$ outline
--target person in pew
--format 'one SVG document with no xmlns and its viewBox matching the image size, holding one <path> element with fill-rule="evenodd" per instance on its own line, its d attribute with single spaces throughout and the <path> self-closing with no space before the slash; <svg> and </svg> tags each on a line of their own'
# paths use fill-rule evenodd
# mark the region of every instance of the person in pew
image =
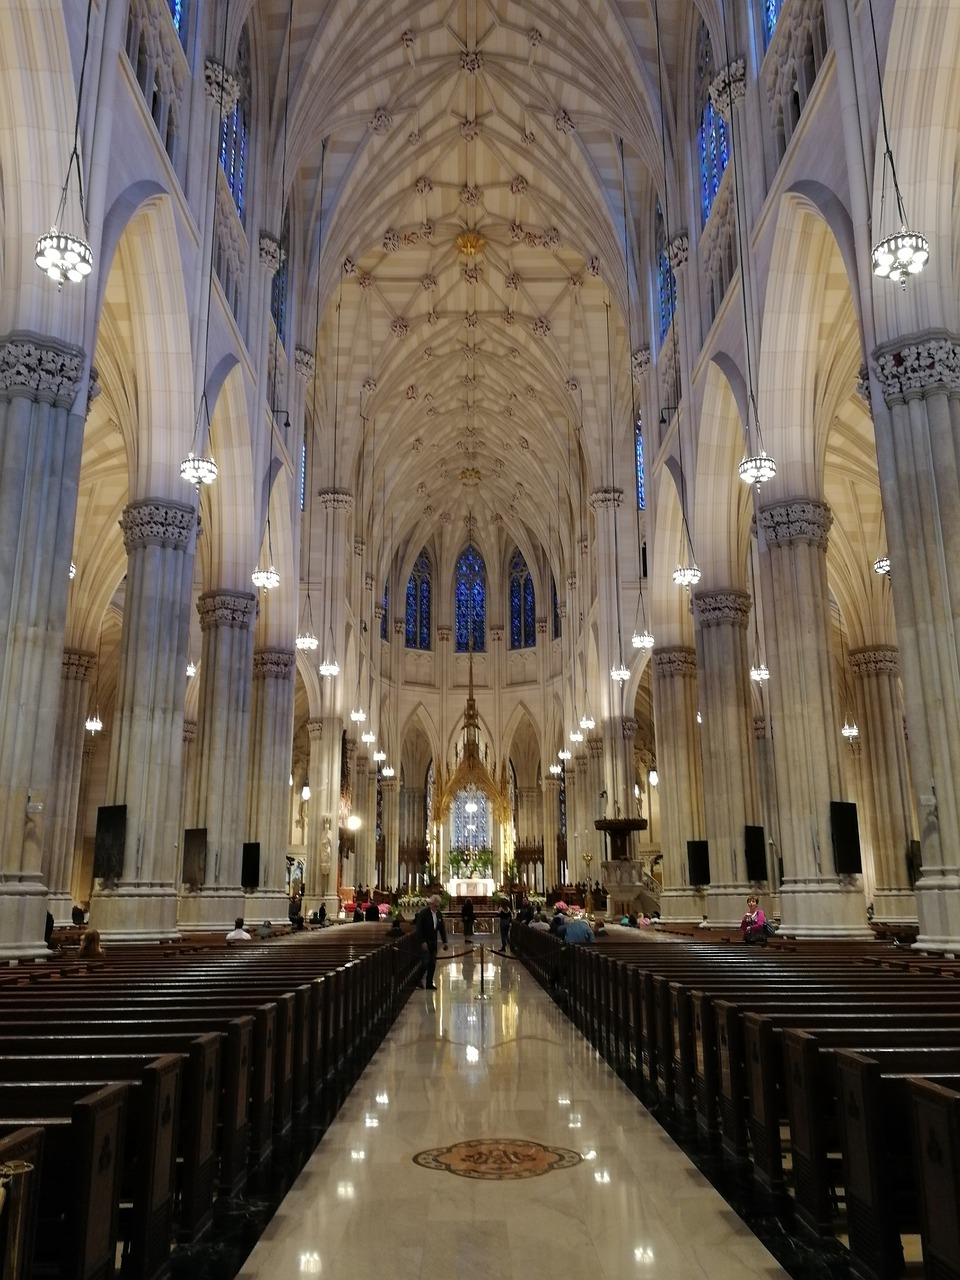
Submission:
<svg viewBox="0 0 960 1280">
<path fill-rule="evenodd" d="M 71 922 L 74 927 L 82 927 L 84 920 L 84 912 L 82 907 L 78 905 L 73 905 L 71 912 Z"/>
<path fill-rule="evenodd" d="M 570 920 L 567 924 L 564 936 L 564 942 L 569 945 L 583 945 L 592 943 L 596 940 L 594 932 L 585 916 L 579 916 Z"/>
<path fill-rule="evenodd" d="M 102 946 L 99 931 L 94 928 L 86 931 L 81 939 L 78 951 L 78 959 L 93 960 L 105 958 L 105 952 Z"/>
<path fill-rule="evenodd" d="M 373 901 L 368 902 L 364 914 L 365 922 L 378 922 L 380 917 L 379 908 Z"/>
<path fill-rule="evenodd" d="M 740 923 L 740 930 L 744 943 L 751 945 L 765 945 L 767 940 L 766 917 L 755 896 L 749 896 L 747 902 L 747 910 Z"/>
<path fill-rule="evenodd" d="M 353 922 L 356 923 L 364 922 L 364 912 L 362 904 L 358 901 L 355 906 L 353 914 Z"/>
<path fill-rule="evenodd" d="M 271 938 L 276 935 L 270 920 L 264 920 L 264 921 L 258 930 L 258 938 L 261 939 Z"/>
<path fill-rule="evenodd" d="M 229 944 L 244 942 L 248 942 L 252 940 L 250 933 L 244 929 L 244 917 L 236 917 L 234 929 L 226 935 L 226 942 Z"/>
<path fill-rule="evenodd" d="M 55 925 L 55 920 L 53 914 L 48 910 L 46 913 L 46 917 L 44 935 L 44 943 L 50 949 L 55 949 L 55 945 L 51 940 Z"/>
</svg>

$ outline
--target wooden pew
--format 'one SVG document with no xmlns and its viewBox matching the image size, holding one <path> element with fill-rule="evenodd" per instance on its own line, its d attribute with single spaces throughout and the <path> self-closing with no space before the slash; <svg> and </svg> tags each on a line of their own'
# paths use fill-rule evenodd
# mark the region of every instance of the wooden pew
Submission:
<svg viewBox="0 0 960 1280">
<path fill-rule="evenodd" d="M 34 1248 L 38 1211 L 44 1131 L 41 1127 L 18 1128 L 0 1139 L 0 1277 L 4 1280 L 29 1280 L 33 1272 Z"/>
<path fill-rule="evenodd" d="M 921 1209 L 920 1222 L 923 1257 L 927 1275 L 936 1280 L 960 1280 L 960 1108 L 960 1091 L 929 1080 L 910 1080 L 912 1108 L 915 1166 L 918 1176 Z"/>
</svg>

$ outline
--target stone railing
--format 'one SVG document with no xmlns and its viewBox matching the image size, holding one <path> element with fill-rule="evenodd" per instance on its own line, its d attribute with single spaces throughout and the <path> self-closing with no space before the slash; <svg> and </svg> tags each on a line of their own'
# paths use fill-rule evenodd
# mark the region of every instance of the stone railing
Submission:
<svg viewBox="0 0 960 1280">
<path fill-rule="evenodd" d="M 642 860 L 630 860 L 606 861 L 601 864 L 601 881 L 607 893 L 616 899 L 625 899 L 634 895 L 636 891 L 643 889 L 659 905 L 661 893 L 660 883 L 650 874 L 648 867 L 649 857 Z"/>
<path fill-rule="evenodd" d="M 828 42 L 824 16 L 824 0 L 785 0 L 774 34 L 762 64 L 761 77 L 768 104 L 779 157 L 783 157 L 828 51 Z"/>
</svg>

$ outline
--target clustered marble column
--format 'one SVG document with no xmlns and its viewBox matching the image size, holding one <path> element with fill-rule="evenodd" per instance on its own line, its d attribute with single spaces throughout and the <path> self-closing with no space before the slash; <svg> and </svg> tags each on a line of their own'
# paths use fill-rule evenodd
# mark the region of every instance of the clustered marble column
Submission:
<svg viewBox="0 0 960 1280">
<path fill-rule="evenodd" d="M 384 860 L 386 884 L 397 887 L 399 878 L 399 808 L 400 790 L 399 777 L 381 780 L 382 795 L 384 840 L 385 844 Z"/>
<path fill-rule="evenodd" d="M 894 646 L 881 645 L 851 651 L 850 659 L 859 687 L 858 703 L 861 709 L 861 741 L 863 746 L 869 802 L 867 810 L 874 861 L 874 919 L 884 923 L 916 923 L 916 902 L 909 881 L 907 854 L 914 832 L 909 770 L 903 724 L 899 653 Z"/>
<path fill-rule="evenodd" d="M 373 886 L 376 880 L 376 811 L 375 770 L 371 772 L 369 755 L 366 750 L 359 750 L 356 757 L 355 776 L 355 788 L 353 800 L 353 812 L 360 820 L 360 825 L 355 833 L 354 842 L 355 865 L 353 871 L 357 881 L 365 886 Z"/>
<path fill-rule="evenodd" d="M 960 531 L 960 461 L 955 444 L 960 433 L 960 340 L 944 331 L 930 331 L 877 347 L 873 366 L 888 412 L 875 405 L 876 441 L 901 662 L 910 764 L 915 788 L 922 853 L 922 873 L 915 890 L 919 928 L 918 947 L 955 951 L 960 940 L 960 814 L 955 783 L 960 774 L 960 656 L 956 635 L 960 611 L 960 560 L 955 552 Z"/>
<path fill-rule="evenodd" d="M 559 875 L 557 855 L 557 839 L 559 831 L 559 804 L 560 782 L 559 778 L 548 773 L 544 777 L 542 783 L 542 825 L 544 845 L 544 888 L 548 889 L 559 882 Z"/>
<path fill-rule="evenodd" d="M 191 826 L 207 830 L 207 849 L 204 882 L 199 891 L 181 896 L 181 923 L 186 927 L 230 927 L 235 915 L 243 915 L 243 896 L 240 889 L 243 828 L 245 818 L 253 654 L 253 627 L 257 603 L 253 593 L 214 589 L 201 595 L 197 603 L 202 636 L 195 789 L 191 801 Z"/>
<path fill-rule="evenodd" d="M 0 339 L 0 708 L 0 868 L 3 882 L 0 897 L 0 959 L 46 954 L 43 938 L 47 896 L 41 870 L 46 801 L 52 783 L 70 559 L 83 433 L 83 414 L 73 410 L 84 368 L 84 351 L 57 338 L 20 331 Z"/>
<path fill-rule="evenodd" d="M 747 636 L 751 607 L 750 595 L 737 589 L 696 592 L 693 599 L 696 632 L 699 702 L 702 719 L 700 730 L 705 828 L 709 846 L 711 881 L 707 896 L 707 915 L 711 924 L 730 926 L 739 923 L 748 886 L 744 846 L 744 826 L 760 824 L 754 757 L 753 716 L 749 686 Z"/>
<path fill-rule="evenodd" d="M 313 792 L 322 769 L 324 725 L 322 719 L 310 718 L 306 725 L 309 743 L 309 763 L 306 781 L 314 780 L 311 784 L 311 799 L 304 803 L 306 823 L 306 856 L 305 879 L 309 898 L 325 902 L 329 915 L 332 904 L 326 903 L 326 875 L 329 871 L 332 857 L 332 844 L 329 821 L 326 826 L 318 792 Z M 333 918 L 337 915 L 334 909 Z"/>
<path fill-rule="evenodd" d="M 798 498 L 761 507 L 758 514 L 761 580 L 765 598 L 766 642 L 771 678 L 769 684 L 781 850 L 784 872 L 781 894 L 782 929 L 795 936 L 870 935 L 861 887 L 840 879 L 835 869 L 829 802 L 844 799 L 838 709 L 832 678 L 831 624 L 825 553 L 833 516 L 826 504 L 816 499 Z"/>
<path fill-rule="evenodd" d="M 653 652 L 653 693 L 657 743 L 657 759 L 660 778 L 660 822 L 663 865 L 663 886 L 661 912 L 664 919 L 699 922 L 705 914 L 704 894 L 689 882 L 687 862 L 687 841 L 704 838 L 702 779 L 697 714 L 697 670 L 695 649 L 685 646 L 670 646 Z"/>
<path fill-rule="evenodd" d="M 64 650 L 60 686 L 60 702 L 54 760 L 54 784 L 45 832 L 43 859 L 43 877 L 49 891 L 48 907 L 58 924 L 69 923 L 72 903 L 71 876 L 83 760 L 84 729 L 88 708 L 90 677 L 96 666 L 96 654 L 75 650 Z"/>
<path fill-rule="evenodd" d="M 127 572 L 116 708 L 111 734 L 105 804 L 126 806 L 126 831 L 122 865 L 98 868 L 99 880 L 91 906 L 91 919 L 105 936 L 124 938 L 176 936 L 180 793 L 185 675 L 196 526 L 195 507 L 159 498 L 149 498 L 129 503 L 120 520 L 127 557 Z"/>
<path fill-rule="evenodd" d="M 286 909 L 286 857 L 289 829 L 289 782 L 293 733 L 295 652 L 282 649 L 266 648 L 254 652 L 253 662 L 251 746 L 247 814 L 247 839 L 260 843 L 260 883 L 256 906 L 257 913 L 269 918 L 272 901 L 274 914 L 281 908 Z M 248 911 L 254 906 L 248 902 Z"/>
</svg>

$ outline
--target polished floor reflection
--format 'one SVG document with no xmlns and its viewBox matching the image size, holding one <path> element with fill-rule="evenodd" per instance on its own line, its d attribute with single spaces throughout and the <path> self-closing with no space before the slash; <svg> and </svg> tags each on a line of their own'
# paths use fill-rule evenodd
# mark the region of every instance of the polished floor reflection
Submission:
<svg viewBox="0 0 960 1280">
<path fill-rule="evenodd" d="M 242 1280 L 316 1274 L 334 1280 L 415 1280 L 444 1274 L 466 1280 L 551 1277 L 706 1277 L 723 1280 L 787 1275 L 767 1251 L 516 961 L 478 952 L 439 964 L 437 991 L 416 990 L 242 1268 Z M 447 1169 L 414 1163 L 417 1155 L 483 1139 L 517 1139 L 518 1147 L 503 1162 L 524 1161 L 532 1142 L 574 1154 L 579 1160 L 544 1159 L 548 1169 L 522 1178 L 498 1177 L 487 1148 L 470 1148 L 456 1158 L 483 1160 L 488 1176 L 459 1176 Z"/>
</svg>

